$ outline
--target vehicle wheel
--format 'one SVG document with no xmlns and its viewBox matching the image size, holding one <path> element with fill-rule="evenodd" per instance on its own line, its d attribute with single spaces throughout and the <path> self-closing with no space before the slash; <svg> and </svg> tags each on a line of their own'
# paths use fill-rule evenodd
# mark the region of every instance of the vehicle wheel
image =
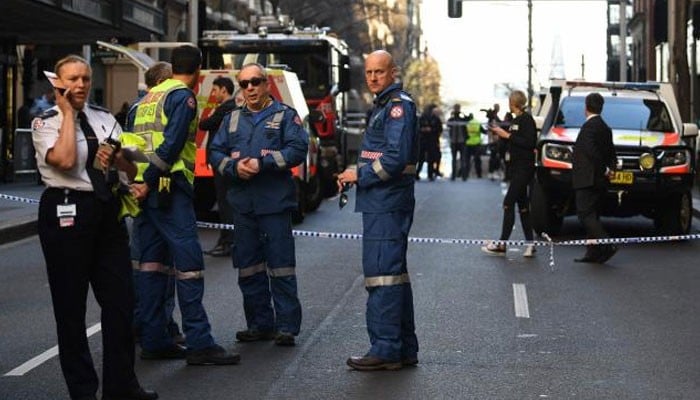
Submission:
<svg viewBox="0 0 700 400">
<path fill-rule="evenodd" d="M 298 204 L 297 209 L 292 211 L 292 224 L 298 224 L 304 221 L 304 217 L 305 202 L 305 197 L 302 190 L 302 183 L 299 179 L 295 178 L 294 180 L 297 202 Z"/>
<path fill-rule="evenodd" d="M 218 222 L 218 212 L 213 211 L 214 206 L 216 203 L 216 190 L 213 177 L 207 177 L 205 178 L 195 178 L 194 185 L 194 206 L 196 218 L 199 220 Z"/>
<path fill-rule="evenodd" d="M 331 197 L 337 194 L 337 186 L 336 179 L 337 173 L 343 171 L 339 171 L 339 167 L 337 161 L 334 159 L 325 159 L 323 162 L 318 164 L 318 169 L 317 174 L 319 177 L 320 189 L 322 198 L 326 198 Z"/>
<path fill-rule="evenodd" d="M 533 229 L 536 234 L 540 235 L 544 232 L 550 235 L 557 235 L 561 230 L 563 220 L 563 216 L 557 215 L 550 202 L 549 197 L 543 185 L 536 180 L 533 184 L 530 198 L 531 218 Z"/>
<path fill-rule="evenodd" d="M 315 211 L 319 206 L 323 199 L 323 195 L 321 185 L 321 179 L 318 171 L 314 176 L 310 178 L 310 181 L 304 184 L 305 188 L 304 193 L 302 194 L 305 198 L 304 205 L 304 211 L 307 212 Z"/>
<path fill-rule="evenodd" d="M 665 201 L 659 203 L 658 208 L 657 215 L 655 219 L 655 225 L 660 235 L 683 235 L 689 233 L 691 227 L 693 214 L 692 199 L 690 192 L 684 192 L 680 194 L 675 194 L 667 197 Z"/>
</svg>

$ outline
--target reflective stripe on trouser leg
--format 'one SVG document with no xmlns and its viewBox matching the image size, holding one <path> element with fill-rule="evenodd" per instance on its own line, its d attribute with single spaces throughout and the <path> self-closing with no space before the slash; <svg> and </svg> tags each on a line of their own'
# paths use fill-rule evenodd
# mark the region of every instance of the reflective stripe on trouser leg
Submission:
<svg viewBox="0 0 700 400">
<path fill-rule="evenodd" d="M 166 313 L 163 300 L 166 294 L 168 281 L 168 275 L 155 271 L 140 271 L 136 276 L 139 302 L 138 306 L 141 331 L 141 337 L 140 342 L 143 349 L 149 351 L 157 351 L 171 346 L 172 340 L 166 329 L 167 324 Z"/>
<path fill-rule="evenodd" d="M 302 315 L 302 310 L 297 292 L 297 280 L 295 268 L 295 245 L 292 233 L 291 216 L 289 212 L 265 215 L 258 218 L 260 228 L 263 233 L 263 246 L 264 256 L 267 261 L 271 292 L 275 313 L 275 330 L 297 335 L 300 330 Z"/>
<path fill-rule="evenodd" d="M 186 345 L 189 350 L 196 350 L 212 346 L 215 344 L 210 332 L 210 327 L 207 315 L 202 304 L 204 285 L 201 273 L 204 267 L 201 249 L 197 236 L 196 221 L 192 200 L 178 185 L 174 183 L 171 187 L 172 195 L 172 203 L 168 209 L 158 209 L 146 207 L 137 219 L 141 218 L 146 222 L 139 225 L 141 247 L 142 253 L 141 257 L 142 261 L 160 260 L 164 263 L 170 261 L 177 267 L 178 278 L 176 282 L 178 302 L 183 321 L 182 325 L 186 340 Z M 167 324 L 162 328 L 167 331 Z"/>
<path fill-rule="evenodd" d="M 297 282 L 296 275 L 293 274 L 289 275 L 278 276 L 272 275 L 270 278 L 273 303 L 276 315 L 275 328 L 276 331 L 286 332 L 295 335 L 299 334 L 302 315 L 301 305 L 297 295 Z M 271 270 L 272 273 L 277 270 Z"/>
<path fill-rule="evenodd" d="M 236 228 L 233 234 L 232 259 L 234 268 L 238 268 L 238 284 L 243 296 L 243 305 L 248 329 L 253 329 L 263 331 L 272 331 L 274 327 L 274 313 L 272 308 L 267 269 L 264 257 L 262 235 L 258 227 L 257 217 L 252 214 L 240 214 L 234 212 L 233 221 Z"/>
<path fill-rule="evenodd" d="M 265 264 L 261 263 L 244 268 L 240 268 L 238 282 L 243 298 L 244 311 L 248 328 L 261 331 L 274 331 L 274 314 L 271 304 L 270 283 L 266 269 Z M 240 232 L 236 232 L 237 237 Z"/>
<path fill-rule="evenodd" d="M 182 316 L 182 329 L 185 335 L 187 350 L 198 350 L 213 346 L 215 343 L 210 331 L 211 331 L 207 315 L 202 303 L 204 288 L 204 279 L 200 276 L 199 278 L 183 279 L 178 278 L 176 282 L 176 289 L 178 302 Z"/>
<path fill-rule="evenodd" d="M 391 361 L 398 361 L 403 356 L 415 356 L 418 350 L 415 332 L 411 289 L 406 268 L 406 256 L 408 232 L 412 223 L 412 211 L 375 214 L 363 213 L 363 269 L 366 279 L 368 295 L 366 316 L 368 333 L 372 344 L 369 354 Z"/>
</svg>

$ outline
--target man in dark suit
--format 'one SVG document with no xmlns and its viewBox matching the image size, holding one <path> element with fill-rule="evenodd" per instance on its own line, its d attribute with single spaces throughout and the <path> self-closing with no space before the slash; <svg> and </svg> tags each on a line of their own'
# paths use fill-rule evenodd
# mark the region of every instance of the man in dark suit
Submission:
<svg viewBox="0 0 700 400">
<path fill-rule="evenodd" d="M 576 201 L 577 215 L 586 230 L 588 238 L 607 238 L 608 234 L 599 220 L 599 207 L 606 190 L 609 179 L 612 175 L 616 165 L 616 155 L 612 139 L 612 131 L 600 116 L 605 101 L 599 93 L 592 93 L 585 97 L 585 112 L 587 119 L 581 128 L 575 144 L 573 156 L 572 185 L 576 192 Z M 609 244 L 604 245 L 589 245 L 584 256 L 574 261 L 583 262 L 603 263 L 612 257 L 617 250 L 616 246 Z"/>
</svg>

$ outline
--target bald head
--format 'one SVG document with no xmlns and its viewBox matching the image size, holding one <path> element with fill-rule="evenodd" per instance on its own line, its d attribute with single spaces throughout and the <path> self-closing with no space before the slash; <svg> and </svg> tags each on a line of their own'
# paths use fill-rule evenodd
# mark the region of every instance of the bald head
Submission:
<svg viewBox="0 0 700 400">
<path fill-rule="evenodd" d="M 384 50 L 377 50 L 368 55 L 365 62 L 365 72 L 366 82 L 370 92 L 376 95 L 380 93 L 388 87 L 395 81 L 397 70 L 394 60 L 390 53 Z"/>
</svg>

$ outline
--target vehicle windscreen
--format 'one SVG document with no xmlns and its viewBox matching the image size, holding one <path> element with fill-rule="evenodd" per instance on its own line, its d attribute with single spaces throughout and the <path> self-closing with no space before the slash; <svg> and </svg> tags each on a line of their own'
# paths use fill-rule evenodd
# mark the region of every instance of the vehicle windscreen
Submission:
<svg viewBox="0 0 700 400">
<path fill-rule="evenodd" d="M 330 69 L 327 48 L 323 46 L 299 44 L 295 46 L 248 46 L 242 45 L 236 48 L 209 48 L 207 57 L 205 57 L 205 67 L 213 69 L 240 69 L 243 65 L 254 62 L 272 68 L 285 68 L 297 74 L 304 94 L 307 99 L 318 99 L 326 96 L 331 91 L 328 86 Z"/>
<path fill-rule="evenodd" d="M 603 108 L 602 117 L 611 129 L 638 130 L 644 130 L 666 132 L 673 132 L 674 130 L 668 110 L 662 101 L 656 100 L 613 97 L 606 97 Z M 555 126 L 565 128 L 580 128 L 586 120 L 584 111 L 585 107 L 585 98 L 578 96 L 570 96 L 562 99 L 561 105 L 555 120 Z"/>
</svg>

